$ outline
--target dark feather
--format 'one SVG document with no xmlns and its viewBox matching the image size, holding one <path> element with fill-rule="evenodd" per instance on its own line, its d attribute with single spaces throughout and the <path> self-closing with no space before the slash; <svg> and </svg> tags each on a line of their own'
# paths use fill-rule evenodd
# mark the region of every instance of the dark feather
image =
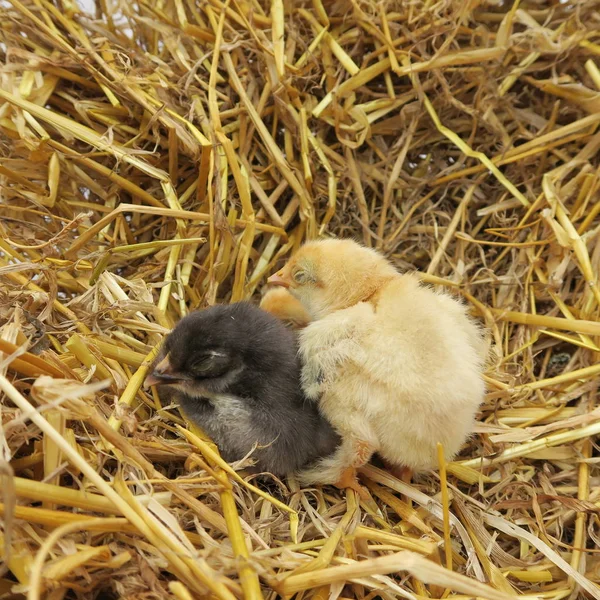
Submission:
<svg viewBox="0 0 600 600">
<path fill-rule="evenodd" d="M 317 405 L 303 397 L 300 386 L 300 367 L 295 336 L 277 318 L 250 303 L 243 302 L 230 305 L 219 305 L 192 313 L 181 320 L 167 338 L 158 358 L 157 363 L 168 354 L 172 371 L 184 381 L 170 386 L 186 415 L 204 429 L 215 442 L 226 460 L 233 461 L 243 458 L 255 446 L 259 446 L 252 455 L 259 469 L 278 475 L 290 473 L 333 451 L 339 442 L 338 436 L 318 411 Z"/>
</svg>

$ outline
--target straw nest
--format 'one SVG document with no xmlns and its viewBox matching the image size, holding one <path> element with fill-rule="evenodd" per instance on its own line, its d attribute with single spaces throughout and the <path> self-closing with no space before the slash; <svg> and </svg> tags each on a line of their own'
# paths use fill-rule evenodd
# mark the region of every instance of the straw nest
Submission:
<svg viewBox="0 0 600 600">
<path fill-rule="evenodd" d="M 253 598 L 282 596 L 364 598 L 438 598 L 447 593 L 488 598 L 600 598 L 598 453 L 594 438 L 600 430 L 596 392 L 600 376 L 599 267 L 600 21 L 594 0 L 453 1 L 281 0 L 137 1 L 97 0 L 95 15 L 83 14 L 71 0 L 5 0 L 0 3 L 0 184 L 0 330 L 2 410 L 2 598 Z M 294 480 L 252 479 L 224 464 L 209 441 L 151 393 L 140 388 L 157 345 L 173 323 L 192 308 L 257 296 L 267 275 L 305 239 L 320 235 L 353 236 L 385 252 L 401 269 L 419 269 L 425 280 L 460 293 L 490 330 L 493 359 L 487 373 L 488 392 L 476 432 L 456 461 L 407 485 L 372 466 L 362 473 L 373 500 L 359 504 L 353 494 L 334 489 L 300 490 Z"/>
</svg>

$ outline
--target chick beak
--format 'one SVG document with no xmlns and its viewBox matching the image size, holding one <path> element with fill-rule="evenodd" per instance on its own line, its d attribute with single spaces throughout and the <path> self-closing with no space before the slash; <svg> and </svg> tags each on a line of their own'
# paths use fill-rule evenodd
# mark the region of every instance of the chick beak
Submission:
<svg viewBox="0 0 600 600">
<path fill-rule="evenodd" d="M 270 285 L 280 286 L 285 288 L 289 288 L 289 284 L 287 280 L 282 276 L 282 272 L 281 270 L 268 278 L 267 283 L 272 284 Z"/>
<path fill-rule="evenodd" d="M 179 381 L 181 378 L 175 374 L 169 360 L 168 354 L 163 360 L 158 363 L 151 374 L 146 377 L 145 382 L 145 387 L 147 388 L 154 385 L 165 385 Z"/>
</svg>

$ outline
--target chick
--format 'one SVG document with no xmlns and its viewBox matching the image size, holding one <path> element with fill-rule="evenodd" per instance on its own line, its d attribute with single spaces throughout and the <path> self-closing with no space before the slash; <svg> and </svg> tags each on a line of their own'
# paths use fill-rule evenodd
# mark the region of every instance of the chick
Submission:
<svg viewBox="0 0 600 600">
<path fill-rule="evenodd" d="M 282 476 L 295 471 L 318 458 L 333 452 L 339 441 L 338 436 L 313 403 L 306 400 L 300 388 L 300 368 L 295 337 L 279 320 L 249 303 L 241 302 L 230 305 L 220 305 L 192 313 L 182 319 L 165 340 L 152 372 L 146 379 L 146 384 L 168 386 L 188 418 L 202 427 L 218 446 L 223 457 L 229 462 L 242 459 L 256 447 L 253 457 L 259 470 Z"/>
<path fill-rule="evenodd" d="M 454 457 L 472 430 L 476 413 L 484 395 L 483 370 L 486 348 L 480 329 L 468 316 L 464 305 L 450 296 L 422 285 L 415 274 L 401 274 L 381 255 L 350 240 L 329 239 L 306 243 L 281 271 L 269 278 L 269 283 L 285 287 L 300 300 L 314 320 L 300 332 L 300 353 L 303 360 L 302 383 L 305 394 L 319 403 L 322 412 L 342 436 L 342 442 L 335 453 L 300 474 L 304 483 L 331 483 L 363 491 L 356 481 L 356 468 L 365 465 L 376 451 L 385 462 L 399 470 L 417 471 L 437 467 L 437 443 L 442 442 L 447 461 Z"/>
<path fill-rule="evenodd" d="M 310 316 L 300 301 L 284 288 L 278 287 L 269 290 L 263 297 L 260 303 L 260 308 L 275 316 L 287 324 L 293 329 L 300 329 L 306 326 L 311 320 Z"/>
</svg>

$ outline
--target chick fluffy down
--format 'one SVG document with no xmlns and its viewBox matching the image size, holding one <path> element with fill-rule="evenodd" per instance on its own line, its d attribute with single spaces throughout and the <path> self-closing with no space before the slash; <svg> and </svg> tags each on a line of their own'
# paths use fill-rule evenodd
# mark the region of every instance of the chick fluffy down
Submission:
<svg viewBox="0 0 600 600">
<path fill-rule="evenodd" d="M 269 290 L 263 297 L 260 303 L 260 308 L 278 318 L 295 329 L 303 328 L 310 322 L 311 318 L 300 301 L 293 296 L 289 291 L 284 288 L 275 288 Z"/>
<path fill-rule="evenodd" d="M 336 311 L 308 325 L 300 334 L 300 352 L 303 359 L 302 384 L 306 395 L 320 404 L 321 410 L 346 441 L 336 454 L 322 461 L 313 469 L 304 472 L 302 478 L 305 483 L 334 482 L 353 455 L 355 442 L 366 441 L 385 459 L 393 464 L 409 467 L 416 471 L 437 467 L 437 443 L 442 442 L 447 461 L 454 457 L 472 430 L 476 413 L 485 393 L 482 374 L 487 348 L 479 328 L 469 317 L 463 304 L 446 294 L 422 285 L 414 275 L 399 275 L 385 285 L 371 302 L 361 302 L 349 308 Z"/>
</svg>

